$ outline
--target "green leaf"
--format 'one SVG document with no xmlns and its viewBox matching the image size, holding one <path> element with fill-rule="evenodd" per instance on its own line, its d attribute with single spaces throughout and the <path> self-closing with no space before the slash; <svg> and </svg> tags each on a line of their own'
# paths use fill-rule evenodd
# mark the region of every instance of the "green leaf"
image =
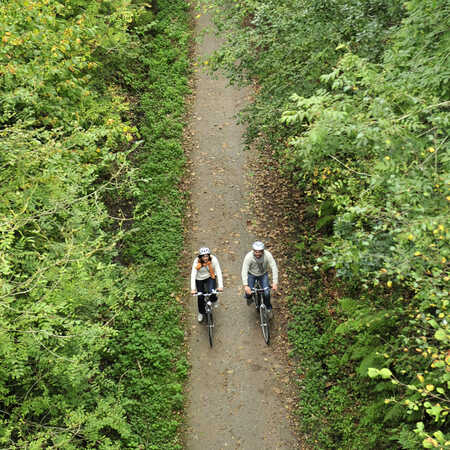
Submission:
<svg viewBox="0 0 450 450">
<path fill-rule="evenodd" d="M 439 430 L 434 433 L 433 434 L 434 438 L 435 436 L 437 440 L 438 439 L 439 442 L 443 443 L 445 441 L 445 437 L 443 433 L 441 433 L 443 432 Z"/>
<path fill-rule="evenodd" d="M 383 379 L 387 379 L 391 377 L 392 376 L 392 372 L 387 368 L 384 368 L 380 370 L 379 373 L 382 377 Z"/>
<path fill-rule="evenodd" d="M 421 432 L 425 431 L 424 430 L 424 423 L 422 422 L 417 422 L 416 425 L 416 431 Z"/>
<path fill-rule="evenodd" d="M 439 340 L 440 341 L 444 341 L 448 340 L 448 338 L 447 334 L 444 329 L 441 328 L 437 330 L 434 335 L 435 339 Z"/>
<path fill-rule="evenodd" d="M 375 378 L 380 375 L 380 371 L 378 369 L 374 368 L 369 368 L 368 371 L 368 376 L 371 378 Z"/>
</svg>

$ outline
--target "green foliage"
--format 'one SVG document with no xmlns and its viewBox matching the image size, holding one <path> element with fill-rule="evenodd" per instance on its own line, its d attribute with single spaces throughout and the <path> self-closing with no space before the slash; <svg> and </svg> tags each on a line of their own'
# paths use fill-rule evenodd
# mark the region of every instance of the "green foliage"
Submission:
<svg viewBox="0 0 450 450">
<path fill-rule="evenodd" d="M 392 292 L 389 305 L 385 301 L 365 304 L 366 312 L 351 312 L 347 321 L 336 330 L 355 334 L 355 345 L 362 346 L 368 339 L 360 333 L 365 321 L 369 329 L 384 321 L 394 321 L 383 332 L 399 330 L 401 336 L 392 336 L 383 347 L 388 350 L 388 360 L 406 387 L 414 376 L 426 373 L 426 379 L 433 390 L 438 386 L 443 393 L 430 399 L 426 389 L 420 403 L 415 392 L 403 392 L 412 417 L 427 413 L 426 429 L 429 434 L 417 433 L 419 437 L 429 438 L 445 426 L 450 405 L 444 394 L 449 380 L 445 370 L 447 341 L 448 273 L 448 199 L 449 165 L 447 136 L 449 119 L 444 99 L 448 93 L 448 68 L 433 64 L 433 76 L 425 77 L 412 70 L 411 63 L 424 65 L 445 59 L 449 39 L 435 40 L 435 36 L 443 32 L 444 13 L 440 5 L 412 4 L 408 6 L 412 12 L 394 38 L 395 44 L 387 51 L 384 65 L 378 67 L 353 54 L 345 54 L 333 72 L 320 78 L 330 87 L 309 98 L 294 97 L 296 109 L 283 115 L 284 122 L 295 121 L 304 123 L 304 132 L 292 141 L 292 148 L 285 152 L 290 169 L 301 175 L 298 182 L 317 199 L 332 200 L 337 211 L 332 242 L 327 247 L 321 260 L 329 267 L 335 267 L 338 275 L 352 283 L 358 281 L 367 290 L 375 292 L 383 285 Z M 390 356 L 391 352 L 409 351 L 409 345 L 414 345 L 423 358 Z M 411 43 L 410 36 L 415 34 L 418 27 L 426 36 Z M 419 56 L 430 41 L 434 45 L 419 62 Z M 385 379 L 389 369 L 385 368 L 379 374 Z M 421 21 L 425 13 L 427 18 L 426 28 Z M 404 50 L 410 55 L 405 61 Z"/>
<path fill-rule="evenodd" d="M 375 61 L 380 59 L 386 41 L 399 21 L 403 13 L 401 6 L 389 0 L 283 0 L 250 0 L 230 2 L 226 0 L 215 0 L 218 4 L 223 6 L 216 20 L 221 35 L 227 35 L 227 44 L 210 59 L 212 68 L 219 67 L 229 75 L 231 82 L 249 84 L 258 82 L 258 93 L 253 104 L 246 111 L 245 116 L 248 122 L 248 140 L 269 140 L 270 144 L 281 144 L 287 136 L 286 131 L 277 125 L 280 114 L 293 91 L 306 95 L 313 92 L 318 87 L 320 75 L 329 68 L 333 68 L 341 53 L 336 48 L 345 41 L 347 47 Z"/>
<path fill-rule="evenodd" d="M 179 309 L 176 299 L 178 250 L 182 245 L 181 215 L 184 206 L 177 188 L 184 164 L 181 143 L 187 76 L 188 19 L 185 2 L 158 2 L 158 12 L 151 12 L 149 3 L 124 1 L 92 2 L 86 0 L 54 1 L 15 1 L 0 4 L 1 73 L 0 86 L 0 182 L 0 338 L 0 407 L 2 411 L 0 438 L 3 447 L 51 448 L 180 448 L 177 433 L 183 401 L 181 382 L 187 376 Z M 131 103 L 131 94 L 142 96 Z"/>
<path fill-rule="evenodd" d="M 447 445 L 449 368 L 448 351 L 448 285 L 449 235 L 448 224 L 449 184 L 449 85 L 448 54 L 450 36 L 446 28 L 449 11 L 447 2 L 414 0 L 406 2 L 304 1 L 263 2 L 251 0 L 230 5 L 218 20 L 223 31 L 232 27 L 227 44 L 216 56 L 215 63 L 229 72 L 231 80 L 257 84 L 256 102 L 246 111 L 249 127 L 249 138 L 274 147 L 287 175 L 295 180 L 311 205 L 306 210 L 316 212 L 316 233 L 308 229 L 310 249 L 321 243 L 321 258 L 309 261 L 317 270 L 311 280 L 300 283 L 309 286 L 292 308 L 296 316 L 289 333 L 306 371 L 301 395 L 302 423 L 323 448 L 392 448 L 396 445 L 412 448 Z M 319 290 L 315 277 L 329 273 L 338 275 L 334 282 L 345 297 L 334 308 Z M 299 236 L 302 263 L 311 256 L 305 250 L 305 236 Z M 368 382 L 367 373 L 378 378 L 377 384 Z"/>
</svg>

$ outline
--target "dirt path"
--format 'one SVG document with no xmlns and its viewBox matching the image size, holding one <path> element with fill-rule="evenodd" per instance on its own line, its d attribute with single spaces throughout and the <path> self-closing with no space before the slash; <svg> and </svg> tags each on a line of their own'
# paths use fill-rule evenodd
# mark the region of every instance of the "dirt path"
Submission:
<svg viewBox="0 0 450 450">
<path fill-rule="evenodd" d="M 242 128 L 236 124 L 235 115 L 248 99 L 249 92 L 227 86 L 224 78 L 212 79 L 200 69 L 196 77 L 196 91 L 190 124 L 190 132 L 193 138 L 192 165 L 192 229 L 189 236 L 190 265 L 199 246 L 208 245 L 219 258 L 224 276 L 225 291 L 215 312 L 216 322 L 214 348 L 209 348 L 206 327 L 196 321 L 196 299 L 189 300 L 187 324 L 189 352 L 192 368 L 187 393 L 187 429 L 185 433 L 185 446 L 188 450 L 251 449 L 293 449 L 301 447 L 293 432 L 289 413 L 290 399 L 288 373 L 272 347 L 264 344 L 255 311 L 247 306 L 242 298 L 240 274 L 242 259 L 256 237 L 249 232 L 247 225 L 251 219 L 245 207 L 247 196 L 245 179 L 247 167 L 246 156 L 242 149 Z M 209 54 L 220 44 L 213 35 L 208 35 L 196 47 L 196 57 L 202 57 Z M 196 35 L 211 25 L 208 17 L 203 15 L 196 21 Z M 275 317 L 275 342 L 277 334 Z"/>
</svg>

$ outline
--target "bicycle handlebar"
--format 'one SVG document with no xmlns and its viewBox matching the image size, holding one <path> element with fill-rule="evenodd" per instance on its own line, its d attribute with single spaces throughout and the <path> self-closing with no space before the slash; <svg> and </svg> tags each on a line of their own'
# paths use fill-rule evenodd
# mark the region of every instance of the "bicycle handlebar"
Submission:
<svg viewBox="0 0 450 450">
<path fill-rule="evenodd" d="M 260 292 L 264 292 L 265 290 L 269 290 L 272 288 L 268 287 L 264 287 L 266 288 L 257 288 L 259 289 L 254 288 L 250 291 L 252 291 L 252 293 Z"/>
<path fill-rule="evenodd" d="M 202 295 L 206 297 L 208 297 L 212 295 L 217 295 L 223 293 L 220 291 L 212 290 L 210 293 L 206 293 L 198 292 L 195 294 L 191 294 L 194 296 L 198 296 Z"/>
</svg>

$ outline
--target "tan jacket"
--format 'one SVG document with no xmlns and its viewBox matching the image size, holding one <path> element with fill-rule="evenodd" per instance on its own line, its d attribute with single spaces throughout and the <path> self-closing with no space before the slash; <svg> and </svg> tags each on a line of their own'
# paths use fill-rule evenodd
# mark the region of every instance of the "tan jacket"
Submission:
<svg viewBox="0 0 450 450">
<path fill-rule="evenodd" d="M 264 250 L 263 254 L 259 259 L 255 258 L 253 251 L 248 252 L 245 257 L 243 263 L 241 276 L 243 285 L 248 285 L 248 273 L 249 273 L 255 276 L 260 276 L 268 272 L 269 268 L 272 270 L 272 281 L 274 284 L 278 284 L 278 269 L 275 261 L 272 255 L 268 250 Z"/>
</svg>

